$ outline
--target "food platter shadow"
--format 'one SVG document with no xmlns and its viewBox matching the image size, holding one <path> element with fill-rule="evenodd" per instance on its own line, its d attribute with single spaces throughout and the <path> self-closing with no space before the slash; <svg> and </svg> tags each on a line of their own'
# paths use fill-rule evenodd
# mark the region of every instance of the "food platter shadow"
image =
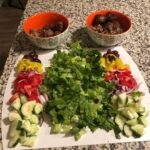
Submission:
<svg viewBox="0 0 150 150">
<path fill-rule="evenodd" d="M 5 118 L 2 120 L 6 126 L 10 125 L 10 122 L 8 118 L 9 117 Z M 8 140 L 9 138 L 9 132 L 7 132 L 7 136 L 6 136 Z"/>
<path fill-rule="evenodd" d="M 82 47 L 87 47 L 93 49 L 102 50 L 106 51 L 104 50 L 111 49 L 117 46 L 117 45 L 109 47 L 101 46 L 100 46 L 93 42 L 87 33 L 87 31 L 86 27 L 83 27 L 78 29 L 72 33 L 71 40 L 74 42 L 79 41 Z"/>
<path fill-rule="evenodd" d="M 18 52 L 29 51 L 41 51 L 42 49 L 37 47 L 33 45 L 31 41 L 27 38 L 24 32 L 23 31 L 21 32 L 16 34 L 14 42 L 12 46 L 14 50 L 14 51 Z"/>
</svg>

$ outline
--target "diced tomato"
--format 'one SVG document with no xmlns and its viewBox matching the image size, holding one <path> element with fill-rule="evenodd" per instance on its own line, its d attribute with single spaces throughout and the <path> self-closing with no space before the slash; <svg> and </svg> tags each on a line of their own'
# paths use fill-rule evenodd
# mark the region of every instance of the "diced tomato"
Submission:
<svg viewBox="0 0 150 150">
<path fill-rule="evenodd" d="M 29 70 L 25 72 L 20 72 L 22 73 L 18 74 L 16 81 L 15 79 L 15 91 L 22 93 L 27 95 L 30 100 L 35 100 L 40 103 L 39 94 L 38 87 L 42 84 L 43 76 L 42 74 L 36 73 L 36 72 L 32 70 Z"/>
<path fill-rule="evenodd" d="M 120 87 L 121 86 L 125 87 L 125 89 L 135 89 L 133 88 L 137 87 L 137 83 L 133 76 L 132 77 L 131 71 L 126 69 L 126 70 L 117 71 L 111 72 L 107 72 L 105 76 L 105 80 L 108 81 L 114 80 L 116 83 L 117 85 L 118 83 Z"/>
<path fill-rule="evenodd" d="M 24 72 L 20 73 L 17 77 L 17 79 L 28 79 L 28 75 L 27 72 Z"/>
<path fill-rule="evenodd" d="M 29 98 L 30 101 L 34 100 L 38 103 L 42 103 L 41 102 L 38 96 L 33 95 L 32 94 Z"/>
<path fill-rule="evenodd" d="M 20 95 L 19 92 L 17 92 L 9 99 L 8 104 L 12 104 L 19 96 Z"/>
<path fill-rule="evenodd" d="M 21 93 L 25 94 L 25 91 L 24 87 L 28 85 L 29 85 L 29 84 L 28 80 L 25 79 L 21 79 L 23 80 L 17 81 L 15 87 L 16 85 L 15 89 L 16 87 L 16 91 L 20 91 Z"/>
<path fill-rule="evenodd" d="M 114 79 L 114 75 L 113 72 L 107 72 L 105 75 L 105 79 L 106 81 L 110 81 Z"/>
<path fill-rule="evenodd" d="M 35 74 L 29 77 L 29 81 L 32 86 L 36 86 L 37 87 L 42 84 L 42 78 L 43 78 L 41 74 Z"/>
<path fill-rule="evenodd" d="M 31 94 L 31 92 L 32 86 L 28 84 L 29 85 L 25 85 L 24 88 L 25 91 L 28 96 L 32 95 Z"/>
</svg>

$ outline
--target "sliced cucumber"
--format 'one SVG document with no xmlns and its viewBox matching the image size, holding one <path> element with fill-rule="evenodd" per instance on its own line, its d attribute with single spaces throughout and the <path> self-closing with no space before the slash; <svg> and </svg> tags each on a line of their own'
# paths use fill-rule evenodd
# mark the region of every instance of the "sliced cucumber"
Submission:
<svg viewBox="0 0 150 150">
<path fill-rule="evenodd" d="M 119 126 L 120 130 L 123 130 L 124 125 L 126 120 L 125 119 L 125 118 L 120 115 L 117 115 L 115 118 L 115 123 Z"/>
<path fill-rule="evenodd" d="M 124 92 L 118 95 L 119 100 L 118 101 L 118 107 L 120 105 L 121 106 L 125 106 L 125 105 L 127 102 L 127 96 L 125 92 Z"/>
<path fill-rule="evenodd" d="M 127 107 L 133 108 L 131 109 L 135 109 L 133 110 L 139 113 L 142 112 L 146 111 L 145 110 L 145 107 L 141 106 L 141 104 L 137 103 L 131 103 L 127 105 L 129 106 Z"/>
<path fill-rule="evenodd" d="M 79 120 L 79 116 L 78 115 L 74 115 L 71 119 L 72 124 L 73 123 L 77 123 Z"/>
<path fill-rule="evenodd" d="M 131 128 L 136 135 L 138 136 L 142 136 L 144 133 L 144 126 L 140 124 L 138 124 L 131 127 Z"/>
<path fill-rule="evenodd" d="M 58 133 L 62 132 L 63 128 L 62 130 L 62 125 L 60 124 L 54 124 L 53 128 L 52 129 L 53 134 L 54 133 Z"/>
<path fill-rule="evenodd" d="M 14 109 L 19 110 L 21 106 L 20 98 L 16 98 L 16 100 L 14 100 L 14 101 L 11 105 Z"/>
<path fill-rule="evenodd" d="M 20 98 L 21 104 L 23 104 L 27 102 L 28 102 L 28 98 L 23 94 L 20 94 Z"/>
<path fill-rule="evenodd" d="M 62 126 L 63 130 L 62 132 L 65 133 L 69 133 L 72 129 L 72 125 L 64 125 Z"/>
<path fill-rule="evenodd" d="M 43 111 L 43 107 L 42 104 L 38 103 L 37 102 L 34 108 L 34 112 L 37 114 L 39 114 Z"/>
<path fill-rule="evenodd" d="M 120 102 L 119 100 L 117 105 L 118 109 L 123 108 L 125 106 L 121 103 Z"/>
<path fill-rule="evenodd" d="M 148 121 L 145 116 L 141 116 L 138 118 L 139 122 L 140 123 L 146 127 L 148 125 Z"/>
<path fill-rule="evenodd" d="M 128 96 L 127 99 L 127 104 L 133 103 L 134 100 L 133 99 L 131 96 Z"/>
<path fill-rule="evenodd" d="M 24 118 L 30 121 L 30 123 L 37 124 L 39 123 L 39 119 L 37 115 L 32 114 L 30 117 L 28 117 Z"/>
<path fill-rule="evenodd" d="M 138 122 L 137 118 L 129 120 L 125 123 L 128 125 L 133 126 L 137 124 L 138 124 Z"/>
<path fill-rule="evenodd" d="M 20 120 L 21 120 L 21 117 L 19 113 L 15 110 L 11 111 L 9 114 L 9 118 L 8 116 L 9 120 L 9 121 Z"/>
<path fill-rule="evenodd" d="M 22 136 L 20 141 L 23 146 L 32 147 L 33 147 L 34 144 L 36 139 L 36 136 L 26 137 L 24 136 L 23 138 Z"/>
<path fill-rule="evenodd" d="M 140 115 L 143 116 L 147 117 L 149 115 L 149 111 L 145 110 L 144 112 L 140 112 Z"/>
<path fill-rule="evenodd" d="M 15 129 L 20 130 L 21 130 L 22 125 L 22 121 L 20 119 L 18 122 L 17 128 Z"/>
<path fill-rule="evenodd" d="M 132 113 L 129 108 L 124 108 L 121 112 L 121 114 L 125 117 L 129 119 L 134 119 L 134 115 Z"/>
<path fill-rule="evenodd" d="M 21 128 L 28 132 L 30 132 L 31 128 L 31 124 L 29 120 L 24 120 L 23 119 Z"/>
<path fill-rule="evenodd" d="M 126 136 L 128 137 L 132 136 L 133 133 L 131 129 L 128 125 L 124 125 L 124 129 L 123 129 Z"/>
<path fill-rule="evenodd" d="M 12 121 L 10 127 L 9 131 L 9 135 L 10 137 L 14 137 L 16 134 L 16 133 L 20 132 L 17 130 L 18 122 L 18 120 L 14 120 L 16 121 Z"/>
<path fill-rule="evenodd" d="M 32 136 L 37 135 L 37 134 L 39 130 L 40 126 L 36 124 L 31 124 L 31 128 L 27 133 L 28 136 Z"/>
<path fill-rule="evenodd" d="M 27 102 L 22 105 L 21 111 L 24 116 L 29 117 L 31 116 L 29 115 L 32 115 L 33 110 L 36 104 L 36 102 L 34 101 L 29 101 Z"/>
<path fill-rule="evenodd" d="M 134 109 L 130 108 L 129 108 L 131 113 L 133 114 L 134 118 L 138 118 L 138 114 L 137 113 Z"/>
<path fill-rule="evenodd" d="M 140 106 L 137 111 L 139 113 L 144 113 L 145 111 L 145 107 L 144 106 Z"/>
<path fill-rule="evenodd" d="M 8 143 L 8 147 L 10 148 L 14 147 L 19 143 L 20 137 L 20 132 L 16 132 L 14 136 L 10 138 L 10 139 Z"/>
<path fill-rule="evenodd" d="M 117 95 L 113 95 L 111 98 L 111 101 L 114 106 L 117 106 L 117 101 L 118 99 Z"/>
<path fill-rule="evenodd" d="M 74 136 L 76 141 L 78 141 L 81 137 L 82 135 L 86 133 L 86 132 L 85 128 L 80 129 L 82 130 L 78 130 L 80 131 L 76 133 L 75 136 Z"/>
<path fill-rule="evenodd" d="M 143 92 L 137 91 L 136 91 L 131 94 L 131 95 L 135 102 L 139 101 L 141 99 L 142 93 Z"/>
</svg>

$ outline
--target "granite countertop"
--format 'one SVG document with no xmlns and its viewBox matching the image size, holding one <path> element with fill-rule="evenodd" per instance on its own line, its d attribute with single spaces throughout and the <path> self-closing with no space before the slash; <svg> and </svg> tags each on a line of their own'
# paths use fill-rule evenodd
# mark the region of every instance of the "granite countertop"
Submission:
<svg viewBox="0 0 150 150">
<path fill-rule="evenodd" d="M 89 12 L 102 9 L 114 9 L 122 12 L 126 14 L 131 18 L 132 22 L 132 28 L 130 33 L 126 39 L 122 44 L 122 45 L 128 52 L 134 60 L 138 66 L 149 88 L 150 88 L 150 29 L 150 4 L 149 0 L 112 0 L 108 1 L 104 0 L 61 0 L 63 1 L 57 0 L 28 0 L 28 2 L 18 29 L 18 31 L 14 40 L 7 59 L 4 69 L 4 71 L 0 79 L 0 112 L 1 114 L 1 109 L 3 98 L 4 93 L 8 78 L 16 60 L 20 53 L 25 50 L 39 50 L 35 47 L 27 40 L 22 32 L 22 24 L 24 19 L 27 18 L 35 13 L 42 11 L 57 11 L 64 14 L 69 18 L 71 26 L 70 29 L 70 33 L 66 42 L 74 41 L 78 39 L 83 41 L 84 45 L 91 47 L 95 46 L 92 42 L 87 35 L 85 31 L 85 19 Z M 86 146 L 62 148 L 55 148 L 58 149 L 87 149 L 91 150 L 100 149 L 110 149 L 119 150 L 132 149 L 145 150 L 143 149 L 150 150 L 150 142 L 131 142 L 133 143 L 110 144 Z M 0 133 L 0 150 L 2 146 L 1 139 L 1 130 Z M 62 47 L 66 47 L 66 43 L 60 46 Z"/>
</svg>

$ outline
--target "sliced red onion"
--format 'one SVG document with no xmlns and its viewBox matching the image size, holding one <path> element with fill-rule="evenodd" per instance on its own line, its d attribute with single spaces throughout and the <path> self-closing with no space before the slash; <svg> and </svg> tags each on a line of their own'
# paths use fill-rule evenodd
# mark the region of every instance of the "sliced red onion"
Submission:
<svg viewBox="0 0 150 150">
<path fill-rule="evenodd" d="M 48 101 L 48 95 L 46 93 L 42 93 L 42 94 L 46 101 L 47 99 Z"/>
<path fill-rule="evenodd" d="M 47 101 L 44 97 L 43 95 L 40 95 L 38 96 L 41 101 L 42 105 L 43 104 Z"/>
</svg>

